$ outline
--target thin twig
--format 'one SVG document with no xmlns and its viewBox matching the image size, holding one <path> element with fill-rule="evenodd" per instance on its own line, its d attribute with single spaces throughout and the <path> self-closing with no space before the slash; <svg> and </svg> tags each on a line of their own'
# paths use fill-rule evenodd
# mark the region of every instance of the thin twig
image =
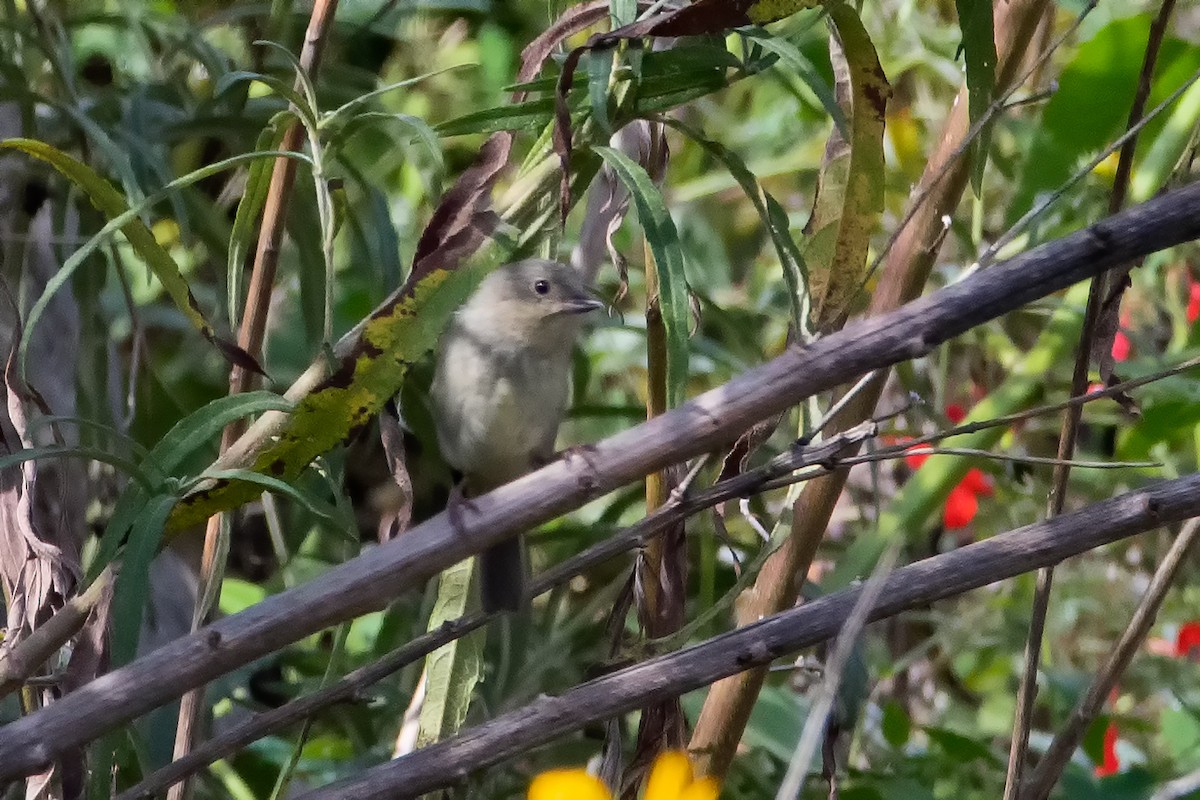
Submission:
<svg viewBox="0 0 1200 800">
<path fill-rule="evenodd" d="M 616 671 L 553 696 L 542 696 L 527 705 L 449 739 L 302 796 L 302 800 L 333 800 L 352 796 L 358 800 L 377 800 L 414 797 L 456 781 L 466 772 L 510 761 L 520 754 L 567 733 L 640 707 L 651 699 L 677 695 L 708 684 L 721 677 L 762 666 L 837 635 L 865 588 L 853 587 L 826 596 L 705 642 Z M 979 542 L 897 569 L 887 578 L 867 618 L 875 621 L 1020 574 L 1038 565 L 1055 562 L 1138 533 L 1200 513 L 1200 474 L 1165 482 Z"/>
<path fill-rule="evenodd" d="M 1187 522 L 1172 544 L 1155 573 L 1133 616 L 1102 667 L 1075 707 L 1065 726 L 1055 737 L 1021 793 L 1030 800 L 1046 800 L 1065 767 L 1080 743 L 1086 730 L 1103 706 L 1104 702 L 1142 644 L 1153 624 L 1160 607 L 1200 530 L 1200 519 L 1192 519 Z"/>
<path fill-rule="evenodd" d="M 1050 57 L 1071 37 L 1096 6 L 1099 0 L 1089 0 L 1067 29 L 1044 52 L 1040 53 L 1002 95 L 994 100 L 970 128 L 959 144 L 951 152 L 940 171 L 924 184 L 910 203 L 904 217 L 869 266 L 861 283 L 860 292 L 864 289 L 876 271 L 902 236 L 907 227 L 944 179 L 954 170 L 982 132 L 1001 112 L 1007 109 L 1010 99 L 1024 84 L 1026 80 L 1049 61 Z"/>
<path fill-rule="evenodd" d="M 1157 105 L 1143 118 L 1136 122 L 1053 191 L 1040 200 L 982 253 L 970 269 L 976 269 L 992 262 L 999 251 L 1010 243 L 1035 220 L 1060 199 L 1078 182 L 1092 173 L 1098 165 L 1120 149 L 1122 158 L 1131 144 L 1135 145 L 1140 132 L 1159 115 L 1178 100 L 1200 77 L 1199 68 L 1170 95 Z M 1119 184 L 1114 184 L 1113 197 L 1117 196 Z M 1124 178 L 1128 183 L 1129 177 L 1127 173 Z M 1124 189 L 1119 194 L 1123 197 L 1125 193 Z"/>
<path fill-rule="evenodd" d="M 1159 468 L 1163 466 L 1161 462 L 1105 462 L 1003 454 L 975 448 L 923 447 L 917 452 L 921 455 L 949 455 L 1001 461 L 1017 464 L 1029 464 L 1061 466 L 1065 465 L 1078 468 L 1102 470 Z M 868 454 L 833 457 L 827 461 L 803 471 L 769 480 L 756 487 L 755 492 L 771 490 L 809 481 L 858 464 L 873 463 L 895 460 L 909 456 L 911 452 L 905 445 L 878 449 Z"/>
<path fill-rule="evenodd" d="M 68 600 L 61 609 L 29 634 L 18 646 L 4 652 L 0 657 L 0 699 L 18 689 L 82 627 L 93 610 L 99 603 L 105 592 L 112 584 L 111 580 L 102 581 L 98 577 L 85 592 Z M 100 577 L 112 574 L 111 564 Z"/>
<path fill-rule="evenodd" d="M 408 643 L 370 665 L 356 670 L 326 689 L 295 699 L 276 709 L 263 712 L 195 748 L 191 754 L 160 769 L 120 796 L 117 800 L 129 800 L 166 789 L 173 782 L 241 749 L 245 745 L 314 715 L 330 705 L 353 701 L 364 689 L 440 647 L 483 626 L 491 617 L 476 613 L 447 624 Z M 688 497 L 687 490 L 706 459 L 700 458 L 668 502 L 653 515 L 552 568 L 531 583 L 530 594 L 534 598 L 561 585 L 605 561 L 640 544 L 664 528 L 717 503 L 745 494 L 747 478 L 740 476 L 717 483 L 699 495 Z M 958 435 L 1016 422 L 1128 390 L 1199 365 L 1200 359 L 1194 359 L 1173 368 L 1113 386 L 1085 396 L 988 421 L 974 422 L 926 437 L 924 441 L 934 441 L 933 437 Z M 839 448 L 848 448 L 859 434 L 869 430 L 862 427 L 818 445 L 796 451 L 795 457 L 787 453 L 758 469 L 756 477 L 766 483 L 770 475 L 785 475 L 803 466 L 829 457 Z"/>
<path fill-rule="evenodd" d="M 858 397 L 863 390 L 873 381 L 879 377 L 880 371 L 876 370 L 864 375 L 842 395 L 838 399 L 822 416 L 813 426 L 808 435 L 810 439 L 814 437 L 828 426 L 854 398 Z"/>
<path fill-rule="evenodd" d="M 238 335 L 238 345 L 253 358 L 260 358 L 289 205 L 297 166 L 296 159 L 278 157 L 275 162 L 266 198 L 245 306 Z M 228 543 L 227 524 L 219 513 L 207 520 L 199 577 L 202 599 L 214 595 L 222 576 Z M 338 0 L 317 0 L 313 5 L 300 59 L 301 70 L 311 78 L 316 74 L 338 5 Z M 191 749 L 204 700 L 204 686 L 199 686 L 183 696 L 178 717 L 173 758 L 181 758 Z M 233 365 L 229 378 L 229 394 L 239 394 L 252 389 L 258 376 L 241 365 Z M 285 151 L 299 151 L 304 138 L 305 127 L 298 118 L 286 130 L 280 147 Z M 246 429 L 241 419 L 229 423 L 223 432 L 220 450 L 223 454 Z M 199 599 L 193 617 L 193 632 L 208 620 L 211 610 Z M 172 787 L 167 800 L 181 800 L 190 794 L 190 785 L 185 782 Z M 304 89 L 305 75 L 296 75 L 296 90 Z M 331 222 L 326 225 L 326 214 L 322 214 L 322 227 L 327 239 Z M 314 171 L 319 175 L 319 163 L 314 161 Z M 320 201 L 323 187 L 318 186 L 317 196 Z"/>
<path fill-rule="evenodd" d="M 220 620 L 197 632 L 180 638 L 84 686 L 30 716 L 0 728 L 0 778 L 33 770 L 62 751 L 80 745 L 195 686 L 332 624 L 383 606 L 388 600 L 461 559 L 562 514 L 657 469 L 716 449 L 757 421 L 781 412 L 810 396 L 847 383 L 867 371 L 911 359 L 980 324 L 1140 255 L 1200 237 L 1200 183 L 1173 191 L 947 287 L 936 290 L 893 311 L 855 322 L 802 348 L 792 348 L 726 384 L 697 396 L 677 409 L 590 446 L 587 458 L 562 459 L 481 497 L 456 526 L 446 514 L 436 515 L 397 539 L 331 569 L 306 584 L 267 598 L 252 609 Z"/>
<path fill-rule="evenodd" d="M 1175 0 L 1163 0 L 1158 13 L 1150 27 L 1145 54 L 1129 116 L 1130 124 L 1141 120 L 1150 94 L 1155 66 L 1175 4 Z M 1114 176 L 1114 184 L 1109 206 L 1110 213 L 1115 213 L 1124 207 L 1131 178 L 1132 165 L 1137 139 L 1136 135 L 1128 138 L 1123 144 Z"/>
<path fill-rule="evenodd" d="M 776 800 L 798 800 L 813 757 L 821 740 L 826 734 L 829 719 L 839 692 L 843 675 L 871 611 L 875 606 L 886 580 L 893 571 L 900 552 L 900 540 L 895 540 L 877 564 L 849 614 L 836 640 L 832 654 L 825 665 L 824 678 L 810 707 L 802 732 L 776 796 Z"/>
<path fill-rule="evenodd" d="M 475 613 L 426 633 L 376 661 L 349 674 L 331 686 L 262 713 L 196 747 L 192 752 L 155 772 L 117 799 L 130 800 L 167 789 L 171 784 L 221 758 L 227 757 L 250 743 L 308 718 L 331 705 L 353 701 L 364 689 L 440 647 L 485 625 L 493 616 Z M 793 448 L 753 471 L 721 481 L 702 492 L 689 496 L 689 487 L 707 459 L 698 459 L 666 504 L 640 522 L 613 535 L 598 544 L 546 571 L 530 584 L 530 598 L 537 597 L 600 564 L 647 541 L 662 530 L 717 503 L 751 493 L 753 484 L 766 487 L 772 476 L 786 476 L 807 465 L 837 459 L 837 453 L 853 447 L 863 436 L 873 435 L 875 427 L 869 423 L 813 446 Z M 1040 409 L 1018 415 L 961 426 L 970 429 L 1010 423 L 1013 417 L 1027 419 Z M 1039 410 L 1044 414 L 1057 410 L 1061 404 Z M 1107 392 L 1121 391 L 1130 387 L 1113 386 Z M 945 436 L 968 431 L 950 430 Z M 1096 399 L 1090 396 L 1076 400 Z"/>
<path fill-rule="evenodd" d="M 1020 800 L 1023 783 L 1023 771 L 1036 695 L 1038 665 L 1053 580 L 1053 564 L 1038 571 L 1014 719 L 1003 800 Z M 1124 202 L 1131 173 L 1131 162 L 1138 133 L 1150 119 L 1178 97 L 1200 76 L 1200 70 L 1147 117 L 1142 117 L 1159 49 L 1152 30 L 1141 68 L 1141 78 L 1132 103 L 1126 133 L 1118 139 L 1121 150 L 1117 172 L 1121 179 L 1115 182 L 1110 200 L 1109 214 L 1118 213 Z M 1107 296 L 1108 275 L 1102 274 L 1092 278 L 1072 376 L 1071 396 L 1085 395 L 1096 335 Z M 1055 466 L 1047 501 L 1047 517 L 1051 518 L 1062 513 L 1081 414 L 1081 406 L 1072 406 L 1066 410 L 1061 426 L 1057 456 L 1064 462 Z M 1066 190 L 1080 176 L 1078 171 L 1075 178 L 1057 191 L 1050 200 L 1034 207 L 980 257 L 979 264 L 985 264 L 1000 248 Z M 1165 19 L 1170 15 L 1173 0 L 1165 0 L 1158 17 L 1162 22 L 1158 37 L 1165 31 Z M 1100 160 L 1096 160 L 1086 169 L 1090 171 Z"/>
<path fill-rule="evenodd" d="M 949 111 L 904 219 L 884 249 L 887 264 L 868 305 L 868 318 L 885 315 L 922 294 L 946 230 L 943 221 L 958 206 L 969 175 L 970 124 L 965 83 Z M 809 485 L 788 500 L 789 514 L 785 514 L 777 527 L 791 530 L 762 565 L 752 585 L 740 594 L 739 617 L 749 621 L 787 608 L 796 602 L 796 576 L 805 574 L 844 487 L 846 472 L 842 471 Z M 710 774 L 723 775 L 731 762 L 767 673 L 757 670 L 713 686 L 707 697 L 690 747 L 701 757 L 700 767 Z M 996 91 L 1005 92 L 1026 79 L 1015 80 L 1031 40 L 1032 29 L 1047 11 L 1047 0 L 1013 0 L 996 6 L 995 21 L 998 61 Z M 886 380 L 886 372 L 872 382 L 842 411 L 835 425 L 842 430 L 872 416 Z M 861 291 L 882 259 L 869 266 Z"/>
<path fill-rule="evenodd" d="M 1150 800 L 1179 800 L 1186 797 L 1192 796 L 1194 792 L 1200 790 L 1200 770 L 1195 770 L 1164 783 L 1151 795 Z"/>
<path fill-rule="evenodd" d="M 1200 366 L 1199 357 L 1138 378 L 1128 380 L 1081 396 L 996 418 L 967 423 L 945 430 L 921 436 L 905 443 L 906 449 L 952 437 L 1001 426 L 1008 426 L 1076 405 L 1127 393 L 1137 388 Z M 43 626 L 21 645 L 0 658 L 0 698 L 14 689 L 61 646 L 55 633 L 60 630 L 67 639 L 74 628 L 66 625 Z M 690 497 L 691 505 L 677 509 L 673 504 L 663 508 L 659 513 L 670 515 L 677 513 L 692 514 L 719 502 L 761 491 L 768 481 L 793 469 L 799 469 L 806 464 L 803 456 L 800 460 L 774 462 L 759 468 L 764 471 L 753 480 L 763 480 L 754 490 L 733 483 L 734 479 L 709 487 L 703 497 L 696 495 Z M 589 560 L 603 543 L 574 558 L 581 559 L 566 570 L 570 577 L 640 544 L 643 538 L 653 535 L 653 529 L 637 527 L 656 523 L 657 517 L 649 518 L 605 541 L 615 543 L 618 538 L 623 539 L 620 548 L 613 548 L 595 561 Z M 809 449 L 807 458 L 828 458 L 828 450 Z M 84 596 L 71 601 L 82 609 L 90 609 L 91 601 Z M 557 566 L 547 573 L 546 579 L 556 583 L 561 576 Z M 677 503 L 688 498 L 681 494 L 674 497 Z M 838 446 L 827 442 L 819 448 Z M 847 463 L 848 459 L 842 458 L 841 463 Z"/>
</svg>

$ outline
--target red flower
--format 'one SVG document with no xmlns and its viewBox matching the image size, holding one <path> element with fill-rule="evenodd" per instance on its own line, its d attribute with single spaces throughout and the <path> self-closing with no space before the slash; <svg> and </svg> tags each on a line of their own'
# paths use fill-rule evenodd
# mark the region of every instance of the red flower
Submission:
<svg viewBox="0 0 1200 800">
<path fill-rule="evenodd" d="M 972 522 L 978 510 L 978 501 L 975 493 L 964 480 L 955 486 L 948 495 L 943 512 L 943 525 L 948 530 L 954 530 L 966 527 Z"/>
<path fill-rule="evenodd" d="M 994 490 L 990 480 L 979 468 L 970 468 L 959 483 L 955 485 L 948 495 L 943 510 L 943 525 L 946 530 L 957 530 L 968 526 L 974 519 L 978 511 L 978 496 L 992 496 Z M 919 444 L 907 450 L 904 459 L 909 468 L 915 471 L 921 467 L 932 453 L 932 446 L 927 444 Z M 945 410 L 946 417 L 956 425 L 967 416 L 966 410 L 959 404 L 949 404 Z"/>
<path fill-rule="evenodd" d="M 1188 279 L 1189 293 L 1189 297 L 1186 312 L 1187 321 L 1193 325 L 1200 317 L 1200 282 L 1190 275 Z"/>
<path fill-rule="evenodd" d="M 1190 621 L 1180 626 L 1175 645 L 1174 656 L 1196 661 L 1200 661 L 1200 621 Z"/>
<path fill-rule="evenodd" d="M 1124 330 L 1129 326 L 1130 320 L 1128 312 L 1122 312 L 1119 317 L 1119 322 L 1120 328 L 1116 333 L 1114 337 L 1111 352 L 1112 358 L 1117 362 L 1123 362 L 1127 360 L 1132 353 L 1132 344 Z"/>
<path fill-rule="evenodd" d="M 1132 345 L 1127 335 L 1122 331 L 1117 331 L 1114 337 L 1111 354 L 1115 362 L 1122 362 L 1127 361 L 1132 352 Z"/>
<path fill-rule="evenodd" d="M 1118 732 L 1115 723 L 1110 720 L 1105 730 L 1102 754 L 1102 763 L 1096 766 L 1094 770 L 1095 777 L 1105 777 L 1118 773 L 1120 769 L 1120 763 L 1116 751 L 1116 746 L 1118 738 Z"/>
<path fill-rule="evenodd" d="M 913 446 L 907 450 L 903 460 L 909 468 L 915 471 L 922 466 L 932 453 L 931 446 L 927 444 Z"/>
<path fill-rule="evenodd" d="M 977 468 L 971 468 L 966 474 L 959 485 L 969 488 L 975 494 L 981 496 L 991 496 L 994 490 L 991 481 L 982 471 Z"/>
</svg>

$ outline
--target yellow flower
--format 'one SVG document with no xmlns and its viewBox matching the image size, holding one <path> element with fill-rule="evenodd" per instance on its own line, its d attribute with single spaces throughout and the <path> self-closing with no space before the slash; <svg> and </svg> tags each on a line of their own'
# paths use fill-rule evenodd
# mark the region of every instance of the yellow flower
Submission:
<svg viewBox="0 0 1200 800">
<path fill-rule="evenodd" d="M 647 782 L 644 796 L 645 800 L 717 800 L 720 786 L 712 776 L 695 780 L 690 761 L 685 753 L 680 751 L 669 751 L 662 754 L 656 759 Z"/>
<path fill-rule="evenodd" d="M 535 777 L 529 788 L 528 800 L 612 800 L 612 796 L 602 781 L 581 769 L 561 769 L 544 772 Z"/>
<path fill-rule="evenodd" d="M 685 753 L 680 751 L 671 751 L 662 754 L 655 761 L 645 787 L 644 800 L 717 800 L 720 785 L 713 777 L 695 779 L 690 761 Z M 563 769 L 545 772 L 538 775 L 531 784 L 527 800 L 613 800 L 612 796 L 600 780 L 580 769 Z"/>
</svg>

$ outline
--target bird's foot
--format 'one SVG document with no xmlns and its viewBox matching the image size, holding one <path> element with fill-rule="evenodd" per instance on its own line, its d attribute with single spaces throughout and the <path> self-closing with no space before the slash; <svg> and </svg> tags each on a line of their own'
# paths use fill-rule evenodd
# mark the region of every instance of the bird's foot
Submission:
<svg viewBox="0 0 1200 800">
<path fill-rule="evenodd" d="M 570 446 L 555 454 L 555 458 L 560 458 L 569 463 L 578 457 L 586 467 L 585 471 L 578 476 L 578 480 L 583 487 L 590 490 L 597 485 L 596 474 L 596 464 L 593 459 L 596 449 L 594 445 L 588 444 Z"/>
<path fill-rule="evenodd" d="M 447 501 L 446 510 L 452 526 L 456 532 L 465 533 L 466 529 L 465 521 L 462 510 L 466 509 L 475 514 L 479 514 L 479 509 L 470 497 L 466 495 L 463 482 L 457 482 L 451 487 Z"/>
</svg>

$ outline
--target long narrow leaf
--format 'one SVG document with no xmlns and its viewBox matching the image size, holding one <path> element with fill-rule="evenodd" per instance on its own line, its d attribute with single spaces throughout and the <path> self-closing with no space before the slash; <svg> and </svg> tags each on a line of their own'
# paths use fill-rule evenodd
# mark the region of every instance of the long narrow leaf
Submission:
<svg viewBox="0 0 1200 800">
<path fill-rule="evenodd" d="M 843 137 L 849 139 L 849 126 L 843 110 L 837 102 L 833 89 L 808 58 L 791 42 L 761 30 L 749 29 L 743 34 L 769 52 L 776 55 L 781 63 L 795 72 L 817 97 Z"/>
<path fill-rule="evenodd" d="M 440 740 L 458 731 L 465 719 L 475 688 L 482 676 L 484 633 L 480 629 L 431 653 L 426 659 L 426 692 L 420 715 L 417 744 L 423 746 Z M 427 629 L 433 631 L 444 624 L 464 617 L 473 603 L 478 577 L 475 558 L 470 558 L 444 571 L 439 578 L 437 599 Z"/>
<path fill-rule="evenodd" d="M 759 214 L 775 248 L 788 285 L 792 307 L 793 324 L 799 332 L 805 330 L 808 300 L 807 275 L 802 255 L 789 230 L 786 214 L 772 196 L 762 188 L 757 179 L 739 155 L 718 142 L 708 139 L 697 129 L 681 120 L 664 118 L 664 123 L 681 131 L 723 164 L 740 186 Z"/>
<path fill-rule="evenodd" d="M 113 632 L 112 637 L 112 657 L 114 666 L 122 666 L 135 656 L 142 621 L 148 600 L 150 564 L 157 552 L 167 519 L 177 500 L 176 496 L 154 496 L 139 512 L 133 521 L 121 569 L 117 579 L 112 606 Z"/>
<path fill-rule="evenodd" d="M 282 480 L 248 470 L 231 469 L 206 471 L 199 478 L 204 479 L 212 479 L 220 481 L 230 481 L 235 480 L 259 486 L 262 490 L 274 492 L 291 498 L 315 515 L 332 521 L 338 518 L 337 510 L 319 502 L 296 487 Z"/>
<path fill-rule="evenodd" d="M 972 126 L 985 114 L 994 97 L 995 75 L 997 60 L 994 33 L 993 4 L 990 0 L 956 0 L 966 71 L 969 118 Z M 990 125 L 982 130 L 972 146 L 972 185 L 977 197 L 980 195 L 990 136 Z"/>
<path fill-rule="evenodd" d="M 668 404 L 673 407 L 683 402 L 688 372 L 688 334 L 689 316 L 688 293 L 683 256 L 677 230 L 660 193 L 644 169 L 619 150 L 607 147 L 594 147 L 595 152 L 600 155 L 627 188 L 637 208 L 640 221 L 653 253 L 659 280 L 660 307 L 667 336 L 667 384 Z"/>
<path fill-rule="evenodd" d="M 302 154 L 256 153 L 237 156 L 195 171 L 172 182 L 159 191 L 130 208 L 111 184 L 90 168 L 54 147 L 29 139 L 9 139 L 0 142 L 0 149 L 16 149 L 47 162 L 84 189 L 94 204 L 111 219 L 109 223 L 67 259 L 30 310 L 26 323 L 27 331 L 31 330 L 40 319 L 53 295 L 66 284 L 80 264 L 113 231 L 120 229 L 143 259 L 149 264 L 181 311 L 205 337 L 215 344 L 227 358 L 247 368 L 262 371 L 255 361 L 235 346 L 219 339 L 199 308 L 173 258 L 157 241 L 138 216 L 146 208 L 168 196 L 171 192 L 254 158 L 282 155 L 308 161 Z M 22 339 L 19 360 L 23 372 L 26 362 L 29 337 Z"/>
<path fill-rule="evenodd" d="M 218 398 L 177 422 L 150 452 L 147 458 L 148 463 L 163 475 L 168 475 L 186 459 L 204 445 L 213 443 L 227 424 L 243 417 L 268 411 L 289 411 L 293 405 L 275 393 L 264 391 L 254 391 Z"/>
<path fill-rule="evenodd" d="M 275 160 L 266 158 L 253 161 L 248 170 L 247 178 L 242 197 L 238 204 L 229 242 L 227 264 L 228 319 L 233 323 L 241 318 L 240 306 L 242 277 L 247 253 L 258 222 L 258 217 L 265 203 Z M 257 152 L 278 151 L 287 127 L 296 117 L 289 111 L 281 111 L 273 116 L 261 133 L 255 147 Z"/>
<path fill-rule="evenodd" d="M 882 212 L 884 196 L 884 170 L 883 137 L 886 106 L 891 90 L 872 43 L 855 10 L 847 4 L 837 4 L 829 11 L 839 36 L 844 57 L 844 73 L 838 85 L 847 87 L 851 109 L 851 136 L 844 141 L 836 130 L 831 136 L 822 168 L 813 214 L 809 223 L 810 235 L 805 255 L 808 266 L 813 302 L 813 323 L 818 332 L 835 326 L 846 314 L 863 278 L 871 234 Z"/>
</svg>

